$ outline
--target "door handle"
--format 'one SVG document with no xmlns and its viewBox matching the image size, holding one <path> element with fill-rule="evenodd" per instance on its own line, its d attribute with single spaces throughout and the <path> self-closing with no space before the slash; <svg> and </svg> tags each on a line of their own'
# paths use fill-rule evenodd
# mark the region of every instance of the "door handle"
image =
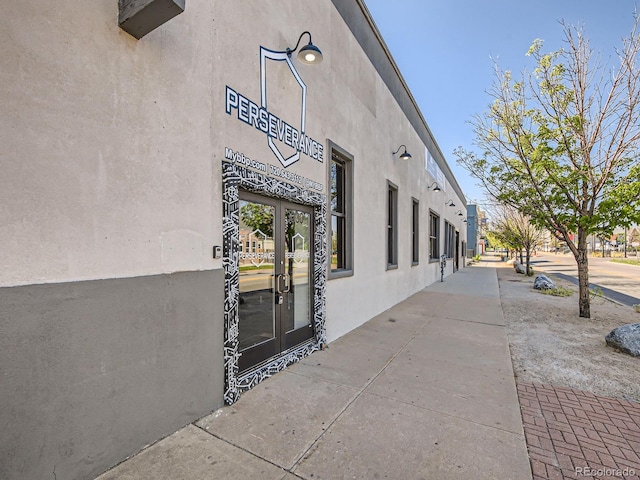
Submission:
<svg viewBox="0 0 640 480">
<path fill-rule="evenodd" d="M 288 282 L 287 281 L 287 275 L 285 274 L 277 274 L 276 277 L 276 291 L 278 294 L 282 294 L 287 293 L 290 291 L 290 286 Z M 283 284 L 284 284 L 285 289 L 281 288 Z"/>
<path fill-rule="evenodd" d="M 287 281 L 289 277 L 287 274 L 277 274 L 276 277 L 276 292 L 280 294 L 289 293 L 291 285 L 290 286 L 290 281 Z M 281 288 L 281 287 L 284 283 L 285 288 Z"/>
</svg>

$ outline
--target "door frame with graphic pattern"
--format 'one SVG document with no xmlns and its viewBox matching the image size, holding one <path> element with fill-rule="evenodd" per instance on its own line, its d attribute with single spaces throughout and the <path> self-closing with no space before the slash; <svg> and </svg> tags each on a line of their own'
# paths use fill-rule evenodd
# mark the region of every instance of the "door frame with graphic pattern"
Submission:
<svg viewBox="0 0 640 480">
<path fill-rule="evenodd" d="M 241 393 L 251 388 L 262 381 L 321 348 L 326 342 L 325 320 L 326 312 L 327 237 L 326 230 L 327 214 L 326 195 L 263 174 L 225 160 L 222 164 L 223 230 L 223 267 L 225 272 L 224 339 L 225 387 L 224 397 L 225 403 L 231 404 L 238 400 Z M 239 364 L 240 355 L 238 338 L 239 328 L 239 204 L 241 191 L 250 192 L 269 197 L 311 207 L 313 214 L 312 325 L 314 334 L 310 339 L 277 354 L 251 369 L 240 371 Z"/>
</svg>

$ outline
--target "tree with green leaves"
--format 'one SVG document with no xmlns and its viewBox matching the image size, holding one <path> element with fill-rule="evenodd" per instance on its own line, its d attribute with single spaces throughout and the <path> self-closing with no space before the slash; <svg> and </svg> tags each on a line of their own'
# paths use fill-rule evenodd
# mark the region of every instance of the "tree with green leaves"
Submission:
<svg viewBox="0 0 640 480">
<path fill-rule="evenodd" d="M 274 207 L 270 205 L 249 202 L 243 203 L 239 211 L 240 220 L 241 224 L 246 226 L 254 230 L 260 230 L 265 235 L 272 238 L 274 234 Z"/>
<path fill-rule="evenodd" d="M 523 71 L 521 79 L 515 80 L 510 72 L 496 67 L 496 79 L 489 93 L 492 103 L 487 111 L 473 118 L 476 151 L 459 148 L 454 152 L 458 160 L 497 202 L 514 208 L 530 218 L 533 223 L 552 232 L 568 246 L 577 261 L 579 281 L 579 316 L 590 318 L 587 237 L 592 234 L 611 234 L 614 228 L 640 222 L 640 169 L 638 151 L 640 140 L 640 70 L 637 63 L 640 47 L 639 19 L 636 14 L 630 35 L 623 40 L 615 61 L 604 65 L 593 52 L 581 29 L 562 24 L 566 47 L 544 54 L 542 40 L 535 40 L 527 54 L 537 63 L 532 71 Z"/>
<path fill-rule="evenodd" d="M 531 271 L 530 264 L 531 254 L 538 244 L 542 235 L 542 231 L 532 223 L 531 218 L 523 214 L 513 207 L 502 205 L 498 205 L 491 210 L 492 221 L 491 236 L 506 248 L 520 253 L 520 263 L 525 263 L 525 271 L 529 276 Z M 525 259 L 523 259 L 523 250 Z"/>
</svg>

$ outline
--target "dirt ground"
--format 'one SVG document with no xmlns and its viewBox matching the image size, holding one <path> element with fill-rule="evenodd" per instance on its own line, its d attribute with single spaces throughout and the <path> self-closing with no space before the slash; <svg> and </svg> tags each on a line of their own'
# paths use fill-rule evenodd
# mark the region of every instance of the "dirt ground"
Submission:
<svg viewBox="0 0 640 480">
<path fill-rule="evenodd" d="M 557 285 L 572 289 L 574 293 L 568 297 L 557 297 L 540 293 L 533 289 L 534 278 L 515 273 L 513 266 L 496 262 L 503 309 L 507 324 L 514 370 L 517 381 L 547 384 L 585 390 L 597 395 L 613 397 L 640 402 L 640 357 L 632 357 L 607 346 L 604 337 L 613 329 L 624 324 L 640 322 L 640 314 L 630 307 L 619 305 L 600 297 L 592 297 L 590 320 L 578 317 L 578 297 L 577 286 L 549 274 Z"/>
</svg>

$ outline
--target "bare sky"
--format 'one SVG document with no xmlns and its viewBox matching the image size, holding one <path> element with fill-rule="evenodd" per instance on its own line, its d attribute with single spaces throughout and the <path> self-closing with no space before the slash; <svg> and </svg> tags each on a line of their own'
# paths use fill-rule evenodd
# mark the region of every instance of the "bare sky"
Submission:
<svg viewBox="0 0 640 480">
<path fill-rule="evenodd" d="M 544 51 L 554 51 L 564 46 L 561 20 L 570 25 L 581 25 L 594 51 L 599 52 L 603 62 L 616 61 L 615 49 L 621 46 L 621 39 L 631 32 L 636 1 L 630 0 L 549 0 L 528 1 L 516 0 L 364 0 L 370 11 L 441 149 L 468 199 L 475 203 L 483 203 L 484 193 L 461 167 L 457 166 L 452 152 L 458 145 L 469 149 L 473 147 L 473 133 L 468 122 L 473 115 L 485 111 L 490 101 L 486 92 L 493 83 L 493 60 L 503 69 L 515 72 L 534 68 L 533 59 L 525 54 L 535 38 L 544 39 Z"/>
</svg>

